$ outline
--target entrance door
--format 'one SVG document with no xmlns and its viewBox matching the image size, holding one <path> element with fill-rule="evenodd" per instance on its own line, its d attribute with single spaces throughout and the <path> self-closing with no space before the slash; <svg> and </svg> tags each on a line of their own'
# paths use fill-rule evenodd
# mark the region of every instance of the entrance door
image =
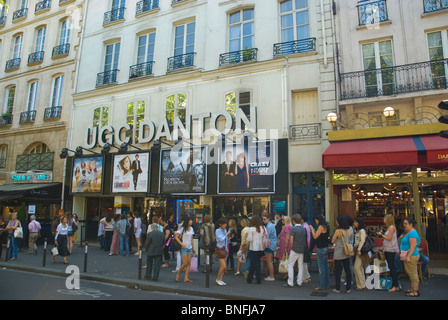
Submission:
<svg viewBox="0 0 448 320">
<path fill-rule="evenodd" d="M 325 175 L 322 171 L 317 173 L 297 173 L 292 175 L 292 179 L 293 187 L 292 185 L 293 197 L 293 214 L 298 213 L 304 217 L 307 217 L 309 224 L 313 223 L 312 218 L 315 216 L 320 215 L 325 216 Z"/>
</svg>

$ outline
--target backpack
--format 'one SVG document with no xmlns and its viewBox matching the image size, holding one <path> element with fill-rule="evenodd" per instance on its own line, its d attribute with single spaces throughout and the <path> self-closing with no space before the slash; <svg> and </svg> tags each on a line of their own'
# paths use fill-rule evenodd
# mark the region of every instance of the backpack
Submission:
<svg viewBox="0 0 448 320">
<path fill-rule="evenodd" d="M 127 236 L 131 236 L 132 232 L 132 227 L 131 223 L 127 220 L 126 221 L 126 234 Z"/>
<path fill-rule="evenodd" d="M 374 240 L 370 237 L 366 237 L 365 243 L 361 249 L 361 254 L 366 254 L 370 251 L 374 249 L 375 245 Z"/>
</svg>

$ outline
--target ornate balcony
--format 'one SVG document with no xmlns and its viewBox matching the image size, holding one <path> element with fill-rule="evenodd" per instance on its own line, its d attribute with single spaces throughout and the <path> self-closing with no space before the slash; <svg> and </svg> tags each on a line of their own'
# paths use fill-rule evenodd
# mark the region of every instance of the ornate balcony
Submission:
<svg viewBox="0 0 448 320">
<path fill-rule="evenodd" d="M 308 38 L 299 40 L 280 43 L 274 44 L 274 49 L 273 51 L 274 57 L 282 56 L 292 54 L 309 52 L 316 51 L 316 38 Z"/>
<path fill-rule="evenodd" d="M 358 9 L 358 14 L 359 26 L 362 26 L 381 22 L 388 21 L 388 17 L 387 4 L 386 0 L 379 0 L 381 1 L 365 2 L 361 3 L 357 5 Z"/>
<path fill-rule="evenodd" d="M 130 72 L 129 79 L 134 79 L 140 77 L 149 76 L 147 75 L 152 75 L 152 67 L 154 63 L 154 61 L 151 61 L 147 62 L 131 66 L 130 68 Z"/>
<path fill-rule="evenodd" d="M 6 16 L 0 16 L 0 27 L 1 27 L 5 26 L 6 20 Z"/>
<path fill-rule="evenodd" d="M 103 25 L 105 25 L 117 21 L 125 19 L 124 18 L 124 16 L 125 8 L 118 8 L 105 13 L 104 12 Z"/>
<path fill-rule="evenodd" d="M 13 120 L 13 116 L 9 114 L 10 115 L 5 115 L 0 116 L 0 127 L 2 127 L 12 125 Z"/>
<path fill-rule="evenodd" d="M 46 0 L 36 3 L 35 8 L 35 13 L 41 12 L 45 10 L 49 10 L 51 7 L 51 0 Z"/>
<path fill-rule="evenodd" d="M 142 13 L 146 12 L 159 8 L 159 0 L 145 0 L 137 2 L 136 9 L 136 15 L 142 14 Z"/>
<path fill-rule="evenodd" d="M 300 141 L 314 139 L 320 139 L 321 137 L 321 126 L 320 122 L 315 124 L 295 125 L 291 125 L 290 128 L 289 139 L 293 141 Z"/>
<path fill-rule="evenodd" d="M 341 74 L 340 81 L 340 86 L 341 100 L 386 96 L 422 91 L 448 89 L 448 59 L 439 60 L 396 66 L 386 68 L 352 72 Z"/>
<path fill-rule="evenodd" d="M 180 69 L 194 66 L 194 57 L 195 53 L 193 52 L 194 53 L 189 53 L 181 55 L 179 55 L 168 58 L 168 66 L 167 71 L 172 71 Z"/>
<path fill-rule="evenodd" d="M 18 19 L 27 17 L 28 8 L 23 8 L 18 10 L 13 13 L 13 19 L 12 19 L 13 21 Z"/>
<path fill-rule="evenodd" d="M 97 76 L 96 87 L 102 86 L 115 83 L 117 82 L 117 74 L 119 70 L 118 69 L 114 69 L 114 70 L 98 73 Z"/>
<path fill-rule="evenodd" d="M 62 107 L 60 106 L 56 106 L 54 107 L 50 107 L 45 109 L 44 114 L 44 120 L 49 120 L 60 119 L 61 115 Z"/>
<path fill-rule="evenodd" d="M 41 52 L 37 52 L 31 53 L 28 57 L 28 65 L 32 65 L 34 64 L 41 63 L 43 61 L 44 55 L 44 51 L 39 51 Z"/>
<path fill-rule="evenodd" d="M 18 69 L 20 66 L 21 59 L 20 58 L 17 58 L 9 60 L 6 63 L 5 71 L 10 71 L 16 69 Z"/>
<path fill-rule="evenodd" d="M 52 58 L 62 57 L 63 56 L 67 56 L 69 53 L 70 48 L 70 44 L 68 43 L 66 44 L 59 45 L 53 48 L 52 53 Z"/>
<path fill-rule="evenodd" d="M 424 10 L 425 13 L 437 11 L 445 9 L 448 9 L 448 0 L 423 0 Z"/>
<path fill-rule="evenodd" d="M 27 123 L 31 123 L 35 121 L 35 119 L 36 111 L 34 110 L 30 111 L 21 112 L 19 122 L 20 124 Z"/>
<path fill-rule="evenodd" d="M 256 48 L 251 48 L 253 49 L 248 49 L 220 54 L 219 65 L 220 67 L 223 66 L 241 63 L 244 62 L 250 62 L 257 61 L 257 53 L 258 49 Z"/>
</svg>

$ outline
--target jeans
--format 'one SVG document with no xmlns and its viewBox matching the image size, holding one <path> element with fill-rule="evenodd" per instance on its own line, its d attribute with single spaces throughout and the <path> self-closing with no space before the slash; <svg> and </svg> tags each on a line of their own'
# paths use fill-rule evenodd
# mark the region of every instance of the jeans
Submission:
<svg viewBox="0 0 448 320">
<path fill-rule="evenodd" d="M 251 252 L 251 259 L 249 272 L 247 280 L 248 283 L 252 283 L 253 278 L 255 272 L 256 279 L 258 284 L 260 284 L 262 279 L 261 272 L 261 265 L 260 258 L 264 255 L 264 251 L 248 251 Z"/>
<path fill-rule="evenodd" d="M 126 255 L 129 255 L 129 236 L 125 234 L 120 234 L 120 256 L 123 256 L 123 251 L 125 245 L 126 248 Z"/>
<path fill-rule="evenodd" d="M 98 235 L 98 240 L 100 244 L 100 250 L 104 250 L 104 235 L 100 235 L 99 237 Z"/>
<path fill-rule="evenodd" d="M 395 266 L 395 256 L 397 256 L 398 255 L 394 252 L 384 252 L 385 254 L 385 256 L 392 280 L 392 287 L 398 287 L 398 273 Z"/>
<path fill-rule="evenodd" d="M 17 258 L 17 254 L 18 250 L 17 245 L 17 238 L 15 238 L 13 233 L 9 234 L 9 258 Z"/>
<path fill-rule="evenodd" d="M 245 272 L 248 271 L 249 271 L 251 265 L 251 261 L 252 251 L 249 250 L 247 255 L 246 258 Z"/>
<path fill-rule="evenodd" d="M 317 248 L 316 251 L 318 267 L 319 272 L 318 281 L 318 286 L 316 286 L 320 289 L 328 289 L 330 285 L 330 273 L 328 261 L 329 247 L 324 247 L 326 248 Z"/>
<path fill-rule="evenodd" d="M 154 280 L 158 280 L 160 270 L 162 262 L 162 256 L 160 255 L 158 256 L 147 256 L 147 263 L 146 278 Z"/>
<path fill-rule="evenodd" d="M 111 231 L 105 231 L 104 249 L 105 251 L 109 252 L 110 250 L 111 245 L 113 236 L 113 230 Z"/>
<path fill-rule="evenodd" d="M 341 285 L 341 281 L 342 269 L 344 269 L 346 274 L 346 289 L 347 291 L 351 289 L 352 276 L 351 274 L 350 265 L 351 261 L 350 257 L 342 260 L 334 260 L 335 268 L 335 287 L 339 292 Z"/>
</svg>

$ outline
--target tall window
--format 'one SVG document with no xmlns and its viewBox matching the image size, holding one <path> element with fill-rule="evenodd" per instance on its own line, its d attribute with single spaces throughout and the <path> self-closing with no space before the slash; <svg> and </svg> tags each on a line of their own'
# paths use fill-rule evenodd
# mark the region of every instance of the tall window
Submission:
<svg viewBox="0 0 448 320">
<path fill-rule="evenodd" d="M 54 79 L 53 84 L 52 96 L 51 101 L 51 107 L 57 107 L 61 106 L 61 101 L 63 85 L 64 77 L 63 75 L 60 76 Z"/>
<path fill-rule="evenodd" d="M 106 46 L 106 51 L 104 68 L 104 72 L 106 72 L 119 69 L 118 68 L 118 62 L 120 50 L 120 42 L 115 42 L 117 43 L 113 43 Z"/>
<path fill-rule="evenodd" d="M 146 34 L 139 37 L 138 42 L 137 64 L 139 64 L 147 62 L 154 61 L 154 55 L 155 39 L 156 33 L 154 32 L 152 33 Z"/>
<path fill-rule="evenodd" d="M 175 115 L 183 122 L 181 123 L 185 123 L 186 117 L 187 98 L 187 94 L 181 93 L 177 93 L 179 94 L 174 94 L 167 97 L 166 100 L 166 108 L 165 112 L 166 118 L 167 119 L 170 126 L 173 125 L 174 121 L 174 117 Z"/>
<path fill-rule="evenodd" d="M 288 0 L 280 3 L 281 25 L 281 36 L 282 42 L 286 42 L 291 41 L 309 38 L 310 36 L 309 17 L 308 4 L 308 0 Z"/>
<path fill-rule="evenodd" d="M 448 73 L 448 67 L 446 61 L 442 60 L 448 58 L 448 30 L 443 30 L 435 32 L 431 33 L 428 33 L 428 44 L 429 58 L 431 62 L 431 73 L 432 83 L 435 88 L 447 88 L 448 85 L 446 77 Z"/>
<path fill-rule="evenodd" d="M 176 26 L 175 30 L 175 34 L 174 55 L 176 56 L 195 52 L 194 51 L 195 31 L 195 21 L 187 24 Z"/>
<path fill-rule="evenodd" d="M 363 64 L 365 72 L 365 83 L 367 96 L 373 96 L 390 95 L 394 93 L 394 76 L 392 68 L 386 69 L 384 68 L 393 67 L 394 63 L 392 48 L 392 41 L 390 40 L 383 41 L 365 44 L 362 45 Z M 382 69 L 377 71 L 376 69 Z"/>
<path fill-rule="evenodd" d="M 230 14 L 229 19 L 229 51 L 231 52 L 244 50 L 253 48 L 254 44 L 254 9 L 244 9 Z"/>
<path fill-rule="evenodd" d="M 4 113 L 7 113 L 12 114 L 13 110 L 15 95 L 16 87 L 14 86 L 12 87 L 11 87 L 6 90 L 6 98 L 4 110 Z"/>
<path fill-rule="evenodd" d="M 98 127 L 100 128 L 104 126 L 108 125 L 109 115 L 109 107 L 105 106 L 101 107 L 99 107 L 94 110 L 93 121 L 93 127 Z"/>
<path fill-rule="evenodd" d="M 112 8 L 110 9 L 115 10 L 119 10 L 117 9 L 125 8 L 125 5 L 126 1 L 124 0 L 113 0 L 112 3 Z"/>
<path fill-rule="evenodd" d="M 37 94 L 38 86 L 38 81 L 37 81 L 30 83 L 29 89 L 28 100 L 27 111 L 35 111 L 36 109 Z"/>
<path fill-rule="evenodd" d="M 18 35 L 20 36 L 16 36 L 14 40 L 13 58 L 13 59 L 17 59 L 20 58 L 22 47 L 23 35 Z"/>
<path fill-rule="evenodd" d="M 238 108 L 242 110 L 248 119 L 249 121 L 250 119 L 251 96 L 251 93 L 247 91 L 248 92 L 242 92 L 235 91 L 228 93 L 225 97 L 225 108 L 227 112 L 231 114 L 235 117 L 236 115 L 236 111 Z M 244 130 L 247 129 L 243 122 L 240 127 Z"/>
<path fill-rule="evenodd" d="M 43 28 L 38 29 L 36 35 L 36 40 L 34 52 L 39 52 L 44 51 L 44 47 L 46 32 L 46 27 L 41 27 Z"/>
<path fill-rule="evenodd" d="M 65 19 L 67 20 L 62 21 L 61 25 L 61 29 L 59 41 L 59 45 L 69 44 L 70 36 L 71 20 L 69 19 Z"/>
<path fill-rule="evenodd" d="M 0 168 L 4 168 L 6 167 L 7 151 L 8 147 L 7 145 L 4 145 L 0 146 Z"/>
<path fill-rule="evenodd" d="M 140 122 L 140 121 L 144 120 L 145 108 L 145 101 L 141 100 L 137 100 L 139 101 L 132 102 L 128 104 L 127 109 L 127 124 L 131 125 L 132 131 L 132 136 L 134 137 L 133 141 L 136 142 L 138 141 L 138 133 Z"/>
</svg>

